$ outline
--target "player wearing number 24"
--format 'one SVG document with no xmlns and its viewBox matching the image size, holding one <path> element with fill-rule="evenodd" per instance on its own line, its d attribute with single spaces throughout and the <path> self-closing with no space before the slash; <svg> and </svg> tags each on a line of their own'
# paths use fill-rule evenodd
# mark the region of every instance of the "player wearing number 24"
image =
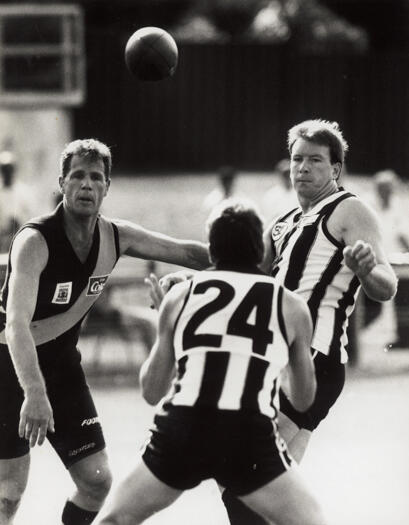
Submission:
<svg viewBox="0 0 409 525">
<path fill-rule="evenodd" d="M 316 385 L 310 348 L 312 332 L 312 324 L 307 305 L 300 297 L 284 288 L 257 268 L 263 256 L 262 222 L 254 210 L 241 201 L 225 205 L 213 211 L 208 223 L 209 252 L 215 267 L 198 273 L 191 280 L 176 284 L 164 297 L 159 313 L 158 335 L 149 357 L 142 367 L 140 375 L 143 396 L 151 405 L 159 402 L 150 435 L 138 464 L 121 484 L 97 517 L 96 523 L 102 525 L 136 525 L 172 503 L 186 490 L 195 487 L 205 479 L 212 478 L 268 520 L 285 525 L 325 525 L 322 512 L 297 471 L 277 430 L 278 397 L 280 372 L 288 363 L 291 400 L 299 411 L 307 409 L 313 401 Z"/>
</svg>

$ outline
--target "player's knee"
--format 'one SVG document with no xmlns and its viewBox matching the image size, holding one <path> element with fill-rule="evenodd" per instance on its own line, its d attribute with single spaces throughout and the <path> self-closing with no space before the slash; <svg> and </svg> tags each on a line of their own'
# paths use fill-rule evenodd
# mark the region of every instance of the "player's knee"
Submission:
<svg viewBox="0 0 409 525">
<path fill-rule="evenodd" d="M 108 467 L 104 466 L 96 469 L 96 470 L 84 477 L 77 483 L 78 489 L 82 491 L 89 497 L 95 500 L 100 501 L 104 501 L 110 490 L 112 483 L 112 475 Z"/>
<path fill-rule="evenodd" d="M 108 467 L 102 469 L 98 469 L 94 478 L 90 482 L 90 489 L 96 499 L 104 500 L 108 494 L 112 485 L 112 475 Z"/>
<path fill-rule="evenodd" d="M 4 519 L 8 519 L 12 518 L 15 514 L 19 505 L 26 486 L 25 482 L 7 480 L 5 483 L 0 483 L 0 516 Z"/>
<path fill-rule="evenodd" d="M 21 500 L 21 497 L 12 497 L 14 498 L 4 496 L 0 496 L 0 518 L 2 519 L 10 520 L 15 515 Z"/>
</svg>

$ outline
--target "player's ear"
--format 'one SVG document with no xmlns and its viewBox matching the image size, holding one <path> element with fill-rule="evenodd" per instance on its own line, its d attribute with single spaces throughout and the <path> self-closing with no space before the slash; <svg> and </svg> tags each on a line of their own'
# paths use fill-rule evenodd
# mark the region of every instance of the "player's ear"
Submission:
<svg viewBox="0 0 409 525">
<path fill-rule="evenodd" d="M 342 168 L 342 164 L 339 162 L 337 162 L 332 165 L 333 170 L 333 174 L 332 176 L 333 180 L 337 181 L 339 178 L 341 174 Z"/>
<path fill-rule="evenodd" d="M 105 194 L 106 196 L 110 187 L 111 180 L 110 178 L 106 180 L 106 185 Z"/>
<path fill-rule="evenodd" d="M 60 191 L 63 195 L 64 193 L 64 189 L 63 185 L 64 179 L 61 175 L 59 178 L 59 183 Z"/>
<path fill-rule="evenodd" d="M 210 248 L 210 243 L 207 243 L 207 247 L 209 262 L 212 264 L 210 265 L 215 265 L 216 263 L 216 262 L 212 256 L 212 254 Z"/>
</svg>

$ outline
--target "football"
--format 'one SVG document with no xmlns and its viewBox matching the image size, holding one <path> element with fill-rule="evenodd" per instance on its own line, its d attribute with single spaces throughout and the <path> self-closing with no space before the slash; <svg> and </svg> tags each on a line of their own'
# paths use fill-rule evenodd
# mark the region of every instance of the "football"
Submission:
<svg viewBox="0 0 409 525">
<path fill-rule="evenodd" d="M 173 75 L 176 69 L 178 61 L 178 49 L 175 41 L 171 35 L 166 31 L 157 27 L 144 27 L 133 33 L 126 44 L 125 53 L 125 61 L 128 69 L 133 76 L 142 81 L 159 81 Z"/>
</svg>

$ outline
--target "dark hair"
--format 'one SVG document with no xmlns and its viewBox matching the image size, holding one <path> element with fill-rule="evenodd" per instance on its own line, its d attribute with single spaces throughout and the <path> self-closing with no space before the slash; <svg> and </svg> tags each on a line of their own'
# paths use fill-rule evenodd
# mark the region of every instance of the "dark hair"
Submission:
<svg viewBox="0 0 409 525">
<path fill-rule="evenodd" d="M 96 139 L 78 139 L 67 144 L 62 153 L 60 159 L 60 172 L 62 177 L 64 178 L 70 169 L 71 160 L 73 156 L 77 155 L 83 157 L 87 157 L 92 160 L 96 160 L 100 159 L 104 162 L 105 174 L 106 181 L 110 179 L 112 164 L 112 159 L 110 149 L 103 143 Z"/>
<path fill-rule="evenodd" d="M 263 258 L 264 251 L 263 236 L 263 224 L 252 204 L 247 203 L 243 200 L 232 199 L 225 201 L 211 212 L 207 224 L 210 255 L 216 264 L 226 263 L 236 265 L 247 265 L 252 266 L 260 264 Z"/>
<path fill-rule="evenodd" d="M 330 159 L 332 164 L 337 163 L 343 165 L 346 152 L 348 151 L 348 145 L 344 138 L 337 122 L 331 122 L 319 119 L 312 120 L 308 120 L 294 126 L 289 130 L 287 143 L 290 154 L 293 146 L 297 139 L 302 138 L 308 141 L 321 145 L 328 146 L 330 153 Z"/>
</svg>

